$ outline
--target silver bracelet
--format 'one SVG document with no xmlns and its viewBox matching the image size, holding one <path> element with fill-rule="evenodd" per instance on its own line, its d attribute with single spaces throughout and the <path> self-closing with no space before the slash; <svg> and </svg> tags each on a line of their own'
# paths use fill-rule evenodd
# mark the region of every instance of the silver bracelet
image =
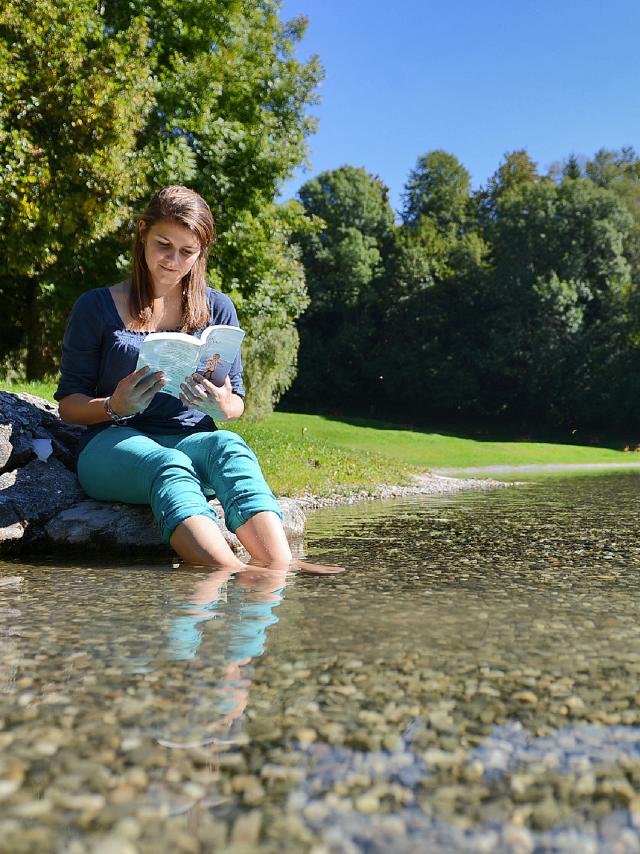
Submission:
<svg viewBox="0 0 640 854">
<path fill-rule="evenodd" d="M 119 424 L 124 423 L 128 421 L 134 417 L 135 413 L 131 415 L 123 416 L 117 415 L 112 409 L 110 404 L 111 396 L 109 396 L 104 400 L 103 405 L 104 411 L 115 424 Z"/>
</svg>

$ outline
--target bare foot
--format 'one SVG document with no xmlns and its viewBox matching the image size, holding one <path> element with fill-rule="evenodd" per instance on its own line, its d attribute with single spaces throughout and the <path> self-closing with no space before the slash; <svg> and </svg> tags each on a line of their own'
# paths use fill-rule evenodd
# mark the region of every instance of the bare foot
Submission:
<svg viewBox="0 0 640 854">
<path fill-rule="evenodd" d="M 291 564 L 291 568 L 297 568 L 302 571 L 317 574 L 336 574 L 344 572 L 346 568 L 330 565 L 324 565 L 301 561 L 294 558 Z"/>
<path fill-rule="evenodd" d="M 253 558 L 248 564 L 248 568 L 255 567 L 261 567 L 270 571 L 281 571 L 298 570 L 315 574 L 336 574 L 344 572 L 345 568 L 337 566 L 317 564 L 299 560 L 295 558 L 291 558 L 290 562 L 285 563 L 280 561 L 271 563 Z"/>
</svg>

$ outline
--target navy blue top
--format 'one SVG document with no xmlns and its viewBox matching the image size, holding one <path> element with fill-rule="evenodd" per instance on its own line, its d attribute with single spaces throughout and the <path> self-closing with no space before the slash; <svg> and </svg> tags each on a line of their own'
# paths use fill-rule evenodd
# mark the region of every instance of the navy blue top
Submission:
<svg viewBox="0 0 640 854">
<path fill-rule="evenodd" d="M 87 291 L 78 298 L 71 311 L 63 340 L 60 380 L 54 398 L 59 401 L 69 395 L 78 393 L 94 397 L 106 397 L 112 394 L 120 380 L 135 370 L 140 346 L 147 333 L 127 329 L 118 312 L 110 290 L 106 287 Z M 166 393 L 158 392 L 144 411 L 131 418 L 125 424 L 150 434 L 169 434 L 203 432 L 217 429 L 212 419 L 197 409 L 185 406 L 180 400 Z M 207 287 L 207 297 L 210 313 L 210 325 L 239 325 L 235 308 L 230 297 Z M 233 392 L 244 397 L 240 352 L 232 365 L 229 376 Z M 99 431 L 113 425 L 109 421 L 88 426 L 79 443 L 78 454 Z M 198 338 L 206 327 L 192 332 Z"/>
</svg>

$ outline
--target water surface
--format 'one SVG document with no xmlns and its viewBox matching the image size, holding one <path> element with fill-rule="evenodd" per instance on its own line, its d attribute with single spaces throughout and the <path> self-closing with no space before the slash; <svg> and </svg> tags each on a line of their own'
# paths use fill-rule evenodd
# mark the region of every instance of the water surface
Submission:
<svg viewBox="0 0 640 854">
<path fill-rule="evenodd" d="M 263 851 L 640 851 L 640 585 L 636 474 L 550 481 L 488 492 L 372 503 L 315 512 L 309 516 L 306 550 L 311 559 L 349 567 L 341 576 L 324 577 L 253 570 L 236 575 L 172 569 L 170 564 L 0 564 L 0 851 L 209 851 L 236 844 Z"/>
</svg>

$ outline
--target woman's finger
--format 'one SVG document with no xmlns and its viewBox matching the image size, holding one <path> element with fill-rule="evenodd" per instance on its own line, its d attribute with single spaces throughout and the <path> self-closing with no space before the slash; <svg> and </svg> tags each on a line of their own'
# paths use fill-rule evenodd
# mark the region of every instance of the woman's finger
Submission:
<svg viewBox="0 0 640 854">
<path fill-rule="evenodd" d="M 148 403 L 162 387 L 162 384 L 158 384 L 157 386 L 152 386 L 139 393 L 137 396 L 137 401 L 141 403 L 148 404 Z"/>
<path fill-rule="evenodd" d="M 196 400 L 201 399 L 202 395 L 198 388 L 191 381 L 187 380 L 186 382 L 181 385 L 181 387 L 186 396 L 191 399 Z"/>
<path fill-rule="evenodd" d="M 194 378 L 199 385 L 204 388 L 207 393 L 213 394 L 217 388 L 211 381 L 204 376 L 198 373 L 194 374 Z"/>
<path fill-rule="evenodd" d="M 199 401 L 191 396 L 187 396 L 184 392 L 179 395 L 181 402 L 188 406 L 197 406 Z"/>
</svg>

